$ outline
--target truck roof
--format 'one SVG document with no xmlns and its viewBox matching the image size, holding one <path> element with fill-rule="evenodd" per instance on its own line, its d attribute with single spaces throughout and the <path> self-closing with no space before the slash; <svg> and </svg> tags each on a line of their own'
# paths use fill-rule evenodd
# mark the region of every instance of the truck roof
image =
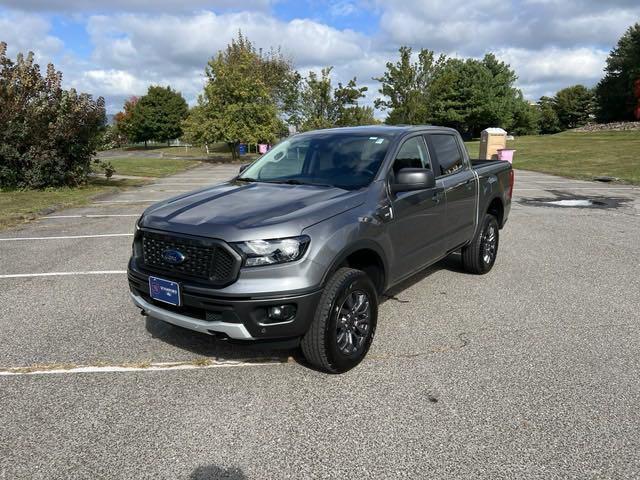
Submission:
<svg viewBox="0 0 640 480">
<path fill-rule="evenodd" d="M 441 130 L 450 130 L 455 132 L 455 130 L 450 128 L 430 125 L 365 125 L 367 126 L 343 127 L 333 128 L 304 132 L 300 134 L 308 135 L 332 133 L 349 134 L 362 134 L 396 136 L 414 131 Z"/>
</svg>

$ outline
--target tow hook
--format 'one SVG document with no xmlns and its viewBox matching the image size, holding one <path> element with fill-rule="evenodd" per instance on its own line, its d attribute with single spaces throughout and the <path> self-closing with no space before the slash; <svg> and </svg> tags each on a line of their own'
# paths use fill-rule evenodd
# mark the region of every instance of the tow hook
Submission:
<svg viewBox="0 0 640 480">
<path fill-rule="evenodd" d="M 147 312 L 143 309 L 140 310 L 140 315 L 145 316 L 147 316 Z"/>
</svg>

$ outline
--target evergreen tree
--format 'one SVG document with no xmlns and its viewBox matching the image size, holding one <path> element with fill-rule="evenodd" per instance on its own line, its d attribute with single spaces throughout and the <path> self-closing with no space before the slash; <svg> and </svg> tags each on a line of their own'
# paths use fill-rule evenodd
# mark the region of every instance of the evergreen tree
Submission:
<svg viewBox="0 0 640 480">
<path fill-rule="evenodd" d="M 553 100 L 553 104 L 562 130 L 576 128 L 584 125 L 589 121 L 593 114 L 594 98 L 592 90 L 589 89 L 582 85 L 575 85 L 563 89 L 557 92 Z"/>
<path fill-rule="evenodd" d="M 629 121 L 637 119 L 636 114 L 640 101 L 634 91 L 640 79 L 640 23 L 636 23 L 627 30 L 619 40 L 616 47 L 611 51 L 606 64 L 604 77 L 598 84 L 596 88 L 597 110 L 597 117 L 600 122 Z"/>
<path fill-rule="evenodd" d="M 540 116 L 539 121 L 539 129 L 541 134 L 554 134 L 559 132 L 562 130 L 554 104 L 554 99 L 543 95 L 537 103 Z"/>
</svg>

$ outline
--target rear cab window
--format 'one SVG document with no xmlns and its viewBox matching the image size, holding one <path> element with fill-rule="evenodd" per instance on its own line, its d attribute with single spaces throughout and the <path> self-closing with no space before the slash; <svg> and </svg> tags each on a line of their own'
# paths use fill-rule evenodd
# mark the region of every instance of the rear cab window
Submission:
<svg viewBox="0 0 640 480">
<path fill-rule="evenodd" d="M 439 165 L 439 171 L 435 171 L 437 176 L 446 176 L 456 173 L 465 169 L 465 164 L 463 155 L 455 135 L 442 133 L 427 134 L 427 136 L 432 152 L 436 158 Z"/>
</svg>

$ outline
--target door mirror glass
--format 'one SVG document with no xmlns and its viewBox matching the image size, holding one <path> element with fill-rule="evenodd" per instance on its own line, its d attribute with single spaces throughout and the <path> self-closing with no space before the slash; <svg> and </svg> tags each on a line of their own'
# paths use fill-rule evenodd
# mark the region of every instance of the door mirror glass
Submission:
<svg viewBox="0 0 640 480">
<path fill-rule="evenodd" d="M 391 186 L 392 192 L 397 192 L 421 190 L 433 188 L 435 187 L 435 177 L 432 170 L 421 168 L 403 168 L 396 173 L 394 182 Z"/>
</svg>

